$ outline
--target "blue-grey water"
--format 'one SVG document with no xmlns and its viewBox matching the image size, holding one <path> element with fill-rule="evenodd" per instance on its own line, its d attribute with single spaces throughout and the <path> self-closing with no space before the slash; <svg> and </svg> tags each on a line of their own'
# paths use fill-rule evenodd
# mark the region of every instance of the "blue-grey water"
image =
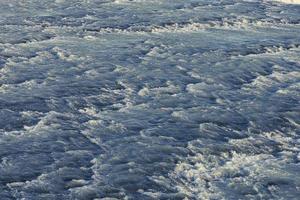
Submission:
<svg viewBox="0 0 300 200">
<path fill-rule="evenodd" d="M 0 200 L 86 200 L 115 199 L 142 200 L 161 199 L 184 200 L 287 199 L 300 200 L 300 4 L 286 4 L 265 0 L 0 0 Z"/>
</svg>

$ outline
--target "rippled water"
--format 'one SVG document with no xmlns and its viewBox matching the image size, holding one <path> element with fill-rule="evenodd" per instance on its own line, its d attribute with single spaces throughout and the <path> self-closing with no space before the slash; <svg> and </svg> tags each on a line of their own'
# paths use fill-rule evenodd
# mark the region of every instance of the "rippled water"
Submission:
<svg viewBox="0 0 300 200">
<path fill-rule="evenodd" d="M 68 199 L 212 199 L 299 199 L 300 192 L 300 5 L 288 4 L 259 0 L 117 0 L 31 0 L 27 1 L 13 0 L 0 0 L 0 200 L 21 199 L 27 200 Z"/>
</svg>

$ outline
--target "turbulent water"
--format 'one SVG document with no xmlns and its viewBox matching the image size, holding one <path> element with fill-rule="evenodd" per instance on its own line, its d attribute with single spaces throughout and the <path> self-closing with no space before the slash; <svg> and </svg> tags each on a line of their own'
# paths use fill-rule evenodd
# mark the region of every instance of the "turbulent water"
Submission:
<svg viewBox="0 0 300 200">
<path fill-rule="evenodd" d="M 295 0 L 278 2 L 266 0 L 65 0 L 0 0 L 0 200 L 45 200 L 134 199 L 140 200 L 163 199 L 229 199 L 300 199 L 300 7 Z"/>
</svg>

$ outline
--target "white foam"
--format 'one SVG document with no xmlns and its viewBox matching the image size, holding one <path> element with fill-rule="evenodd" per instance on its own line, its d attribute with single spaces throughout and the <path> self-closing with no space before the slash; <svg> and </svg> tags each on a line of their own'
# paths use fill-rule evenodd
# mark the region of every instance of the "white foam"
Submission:
<svg viewBox="0 0 300 200">
<path fill-rule="evenodd" d="M 277 0 L 280 2 L 288 4 L 300 4 L 300 0 Z"/>
</svg>

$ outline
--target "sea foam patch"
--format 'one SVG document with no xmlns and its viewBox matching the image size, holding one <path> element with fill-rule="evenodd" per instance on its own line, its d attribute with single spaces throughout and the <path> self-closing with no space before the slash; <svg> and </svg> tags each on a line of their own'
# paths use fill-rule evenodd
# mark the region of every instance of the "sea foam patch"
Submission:
<svg viewBox="0 0 300 200">
<path fill-rule="evenodd" d="M 288 4 L 300 4 L 300 0 L 278 0 L 276 1 Z"/>
</svg>

